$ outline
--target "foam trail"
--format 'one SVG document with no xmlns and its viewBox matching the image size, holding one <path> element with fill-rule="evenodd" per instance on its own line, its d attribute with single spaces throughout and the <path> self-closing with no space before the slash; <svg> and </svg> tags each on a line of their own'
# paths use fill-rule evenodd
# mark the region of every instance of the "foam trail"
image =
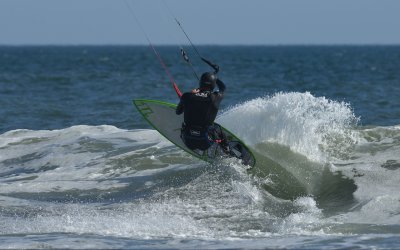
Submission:
<svg viewBox="0 0 400 250">
<path fill-rule="evenodd" d="M 311 160 L 319 162 L 326 162 L 329 156 L 341 157 L 346 152 L 344 149 L 354 144 L 357 140 L 356 136 L 351 129 L 358 121 L 347 103 L 334 101 L 321 97 L 315 97 L 308 92 L 302 93 L 289 92 L 291 93 L 277 93 L 272 96 L 263 97 L 254 99 L 231 108 L 224 112 L 218 118 L 218 122 L 227 127 L 250 145 L 254 145 L 265 142 L 272 142 L 287 146 L 292 150 L 306 156 Z"/>
</svg>

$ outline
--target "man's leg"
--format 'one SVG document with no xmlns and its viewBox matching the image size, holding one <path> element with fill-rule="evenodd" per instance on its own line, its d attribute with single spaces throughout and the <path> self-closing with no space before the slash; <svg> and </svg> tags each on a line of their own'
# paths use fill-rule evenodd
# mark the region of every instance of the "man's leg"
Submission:
<svg viewBox="0 0 400 250">
<path fill-rule="evenodd" d="M 214 128 L 215 134 L 217 138 L 215 139 L 219 140 L 219 144 L 223 150 L 227 153 L 229 153 L 229 143 L 227 138 L 222 128 L 219 124 L 215 123 L 214 124 Z"/>
</svg>

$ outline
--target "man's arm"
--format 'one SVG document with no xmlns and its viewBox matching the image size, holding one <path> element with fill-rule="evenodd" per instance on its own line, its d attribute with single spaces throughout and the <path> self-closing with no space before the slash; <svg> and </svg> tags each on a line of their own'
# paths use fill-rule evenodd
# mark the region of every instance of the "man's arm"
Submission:
<svg viewBox="0 0 400 250">
<path fill-rule="evenodd" d="M 180 101 L 176 109 L 176 114 L 179 115 L 183 113 L 184 109 L 184 101 L 185 93 L 180 99 Z"/>
<path fill-rule="evenodd" d="M 219 79 L 217 79 L 216 83 L 218 87 L 219 92 L 214 92 L 213 95 L 213 103 L 214 107 L 218 109 L 221 102 L 224 96 L 224 92 L 226 88 L 225 84 Z"/>
<path fill-rule="evenodd" d="M 223 94 L 226 88 L 225 84 L 219 79 L 218 80 L 217 78 L 216 83 L 218 87 L 220 95 L 221 94 Z"/>
</svg>

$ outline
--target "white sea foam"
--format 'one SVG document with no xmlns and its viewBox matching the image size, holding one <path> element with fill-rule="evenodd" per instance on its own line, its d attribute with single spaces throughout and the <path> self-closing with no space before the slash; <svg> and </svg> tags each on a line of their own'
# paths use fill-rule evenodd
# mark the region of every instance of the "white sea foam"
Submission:
<svg viewBox="0 0 400 250">
<path fill-rule="evenodd" d="M 25 192 L 38 192 L 70 190 L 75 189 L 78 183 L 80 189 L 107 189 L 111 186 L 117 187 L 126 186 L 113 177 L 122 172 L 135 173 L 135 166 L 144 161 L 156 162 L 160 160 L 152 154 L 146 154 L 146 150 L 156 152 L 158 148 L 163 148 L 173 145 L 153 130 L 136 130 L 132 131 L 122 130 L 112 126 L 85 126 L 81 125 L 59 130 L 41 131 L 20 130 L 10 131 L 0 136 L 2 144 L 0 164 L 3 177 L 0 183 L 2 193 Z M 123 168 L 114 168 L 120 159 L 131 159 L 137 158 L 137 163 Z M 108 185 L 98 185 L 99 180 Z"/>
<path fill-rule="evenodd" d="M 111 126 L 75 126 L 65 129 L 46 131 L 16 130 L 0 135 L 0 172 L 3 177 L 0 182 L 1 193 L 7 196 L 23 193 L 32 194 L 60 193 L 65 196 L 70 191 L 78 191 L 78 196 L 96 189 L 102 195 L 137 184 L 137 189 L 132 188 L 119 195 L 126 199 L 120 204 L 107 205 L 96 203 L 69 204 L 20 200 L 7 197 L 1 198 L 3 204 L 7 204 L 1 216 L 1 233 L 25 233 L 29 234 L 58 232 L 84 234 L 94 234 L 141 238 L 178 237 L 198 237 L 207 239 L 245 237 L 268 237 L 272 235 L 329 235 L 329 226 L 350 223 L 369 223 L 382 226 L 400 224 L 398 186 L 399 180 L 399 127 L 352 128 L 357 120 L 347 104 L 332 101 L 306 93 L 280 93 L 273 96 L 254 99 L 225 111 L 217 120 L 250 145 L 269 143 L 280 144 L 313 161 L 329 164 L 356 182 L 355 203 L 349 210 L 326 218 L 315 197 L 299 197 L 293 201 L 281 201 L 267 194 L 242 167 L 235 159 L 223 160 L 219 166 L 210 166 L 184 153 L 153 130 L 124 130 Z M 151 195 L 150 199 L 136 200 L 135 196 Z M 136 184 L 134 177 L 144 178 L 142 183 Z M 272 182 L 267 177 L 263 183 L 268 185 Z M 19 211 L 25 216 L 15 216 Z M 175 171 L 165 176 L 166 171 Z M 312 179 L 304 178 L 305 183 Z M 318 179 L 318 174 L 311 172 Z M 200 167 L 209 166 L 205 170 Z M 296 175 L 299 179 L 304 175 Z"/>
<path fill-rule="evenodd" d="M 201 230 L 201 223 L 186 215 L 180 214 L 176 211 L 170 211 L 174 208 L 171 204 L 153 203 L 144 203 L 120 205 L 116 207 L 96 207 L 96 204 L 55 204 L 37 203 L 36 211 L 26 211 L 25 215 L 29 218 L 17 217 L 2 218 L 3 222 L 0 227 L 1 233 L 39 234 L 56 232 L 86 234 L 113 235 L 113 236 L 134 237 L 143 239 L 162 236 L 166 237 L 171 236 L 176 237 L 188 235 L 197 235 Z M 35 203 L 30 203 L 31 208 L 35 207 Z"/>
<path fill-rule="evenodd" d="M 380 225 L 400 224 L 400 193 L 398 192 L 400 180 L 400 130 L 397 125 L 392 127 L 359 128 L 358 132 L 360 136 L 359 142 L 350 154 L 350 158 L 342 161 L 337 160 L 332 162 L 334 166 L 347 176 L 355 181 L 357 188 L 354 195 L 358 202 L 348 213 L 339 215 L 339 220 L 354 223 L 368 223 Z"/>
<path fill-rule="evenodd" d="M 398 190 L 400 181 L 399 177 L 400 165 L 400 132 L 398 126 L 369 128 L 365 129 L 356 127 L 358 120 L 347 103 L 333 101 L 322 97 L 315 97 L 308 93 L 278 93 L 272 96 L 254 99 L 226 110 L 218 119 L 220 123 L 235 133 L 249 145 L 256 145 L 260 143 L 275 143 L 283 145 L 315 162 L 320 163 L 320 167 L 328 165 L 333 172 L 339 171 L 355 182 L 357 189 L 354 194 L 355 204 L 349 213 L 343 213 L 335 219 L 335 223 L 345 223 L 350 222 L 359 223 L 366 222 L 380 225 L 387 224 L 400 224 L 400 207 L 398 202 L 400 198 Z M 320 219 L 320 213 L 311 206 L 307 206 L 304 213 L 295 213 L 285 220 L 282 230 L 287 232 L 297 230 L 308 229 L 307 225 L 297 227 L 296 218 L 310 222 L 310 228 L 315 226 Z M 304 170 L 298 167 L 302 164 L 292 166 L 283 159 L 274 159 L 294 175 L 296 171 L 303 171 L 312 173 L 313 181 L 317 181 L 322 169 L 308 169 L 318 167 L 309 163 Z M 300 181 L 312 185 L 309 178 Z M 302 178 L 302 174 L 295 177 Z"/>
<path fill-rule="evenodd" d="M 266 142 L 275 142 L 290 147 L 291 150 L 302 154 L 312 160 L 319 162 L 325 162 L 332 155 L 340 154 L 340 147 L 347 147 L 355 142 L 357 138 L 350 129 L 357 121 L 348 104 L 341 102 L 337 102 L 321 97 L 315 97 L 308 92 L 304 93 L 278 93 L 272 96 L 254 99 L 238 105 L 227 110 L 218 117 L 218 122 L 229 128 L 247 143 L 251 145 Z"/>
</svg>

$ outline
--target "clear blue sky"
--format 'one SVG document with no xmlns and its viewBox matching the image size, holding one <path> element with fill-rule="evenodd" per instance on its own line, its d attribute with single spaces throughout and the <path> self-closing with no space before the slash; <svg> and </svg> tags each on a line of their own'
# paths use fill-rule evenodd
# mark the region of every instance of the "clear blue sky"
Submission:
<svg viewBox="0 0 400 250">
<path fill-rule="evenodd" d="M 199 44 L 348 44 L 400 44 L 400 0 L 165 0 L 172 11 L 179 19 L 194 43 Z M 18 45 L 29 44 L 147 44 L 146 39 L 126 6 L 124 0 L 0 0 L 0 44 Z M 185 44 L 186 40 L 161 0 L 125 0 L 130 3 L 153 43 L 158 44 Z"/>
</svg>

